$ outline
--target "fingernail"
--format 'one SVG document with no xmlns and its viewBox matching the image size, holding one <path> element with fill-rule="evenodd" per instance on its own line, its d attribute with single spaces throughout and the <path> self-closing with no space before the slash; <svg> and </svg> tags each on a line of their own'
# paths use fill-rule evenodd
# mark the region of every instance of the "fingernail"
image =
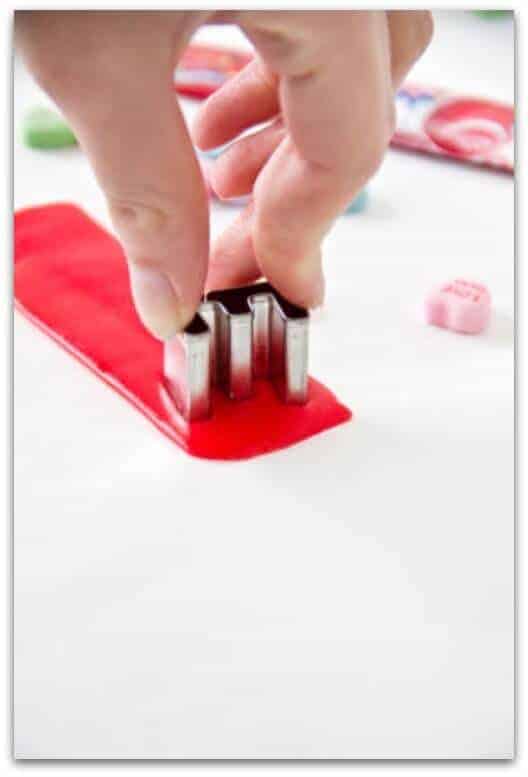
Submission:
<svg viewBox="0 0 528 777">
<path fill-rule="evenodd" d="M 153 334 L 160 339 L 168 339 L 183 329 L 192 317 L 193 311 L 186 309 L 167 276 L 158 270 L 148 269 L 129 263 L 129 270 L 132 294 L 135 306 L 142 323 Z"/>
</svg>

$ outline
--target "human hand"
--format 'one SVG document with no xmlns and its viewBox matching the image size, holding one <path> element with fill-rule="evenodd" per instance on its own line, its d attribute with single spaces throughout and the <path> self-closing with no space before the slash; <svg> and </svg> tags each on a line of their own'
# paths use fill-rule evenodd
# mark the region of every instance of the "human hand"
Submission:
<svg viewBox="0 0 528 777">
<path fill-rule="evenodd" d="M 35 76 L 64 112 L 89 158 L 108 202 L 111 218 L 127 255 L 134 305 L 147 328 L 163 339 L 182 329 L 194 315 L 204 289 L 245 283 L 263 275 L 292 302 L 310 307 L 320 304 L 324 294 L 320 243 L 336 217 L 378 169 L 394 128 L 394 91 L 428 43 L 433 29 L 428 12 L 299 12 L 251 11 L 218 13 L 176 12 L 17 12 L 16 41 Z M 222 197 L 253 193 L 248 206 L 209 251 L 207 198 L 199 165 L 172 87 L 174 66 L 197 26 L 209 22 L 237 23 L 257 47 L 257 58 L 204 103 L 192 135 L 199 148 L 211 148 L 232 141 L 244 130 L 266 121 L 266 128 L 236 141 L 216 162 L 212 183 Z"/>
</svg>

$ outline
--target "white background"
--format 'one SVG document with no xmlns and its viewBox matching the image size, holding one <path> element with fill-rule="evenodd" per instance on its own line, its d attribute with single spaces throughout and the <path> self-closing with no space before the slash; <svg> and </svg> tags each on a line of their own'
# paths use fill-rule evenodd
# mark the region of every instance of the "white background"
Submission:
<svg viewBox="0 0 528 777">
<path fill-rule="evenodd" d="M 16 753 L 22 757 L 505 757 L 512 753 L 513 533 L 512 503 L 513 179 L 391 151 L 371 190 L 371 206 L 364 215 L 340 219 L 327 243 L 328 301 L 312 330 L 312 373 L 329 384 L 357 415 L 353 422 L 282 453 L 243 464 L 218 465 L 188 459 L 109 389 L 17 315 L 15 326 L 15 391 Z M 512 27 L 507 23 L 488 24 L 468 16 L 439 17 L 434 45 L 414 72 L 415 79 L 511 100 L 513 96 Z M 60 199 L 74 200 L 107 224 L 102 199 L 79 152 L 33 153 L 15 142 L 15 205 Z M 495 302 L 494 324 L 484 338 L 465 338 L 423 326 L 419 304 L 432 283 L 461 275 L 488 283 Z M 26 107 L 41 99 L 22 70 L 15 68 L 15 125 Z M 232 209 L 215 206 L 214 231 L 233 217 Z"/>
</svg>

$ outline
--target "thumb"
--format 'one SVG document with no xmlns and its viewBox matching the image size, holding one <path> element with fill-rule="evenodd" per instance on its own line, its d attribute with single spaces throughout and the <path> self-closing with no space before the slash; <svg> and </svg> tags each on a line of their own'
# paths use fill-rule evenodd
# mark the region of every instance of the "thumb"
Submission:
<svg viewBox="0 0 528 777">
<path fill-rule="evenodd" d="M 207 268 L 208 246 L 208 202 L 200 169 L 172 88 L 172 76 L 177 54 L 174 49 L 174 40 L 181 49 L 196 21 L 195 14 L 132 13 L 85 13 L 36 14 L 48 18 L 35 24 L 44 24 L 45 54 L 35 39 L 39 37 L 29 23 L 30 35 L 22 35 L 30 66 L 66 115 L 90 161 L 106 197 L 114 226 L 122 242 L 128 261 L 133 299 L 139 315 L 146 327 L 159 338 L 167 338 L 183 328 L 193 316 L 202 295 Z M 56 75 L 64 72 L 64 61 L 68 62 L 67 77 Z"/>
</svg>

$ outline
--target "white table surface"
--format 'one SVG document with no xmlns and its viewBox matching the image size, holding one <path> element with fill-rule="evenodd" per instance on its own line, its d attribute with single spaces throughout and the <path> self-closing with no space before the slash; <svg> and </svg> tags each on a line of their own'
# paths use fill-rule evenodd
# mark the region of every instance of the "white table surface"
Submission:
<svg viewBox="0 0 528 777">
<path fill-rule="evenodd" d="M 283 452 L 241 463 L 210 463 L 187 457 L 126 402 L 19 315 L 15 314 L 15 750 L 22 758 L 441 758 L 509 757 L 513 748 L 513 181 L 510 177 L 391 151 L 370 190 L 370 206 L 364 214 L 340 219 L 326 243 L 327 305 L 311 327 L 311 373 L 326 382 L 356 414 L 354 421 Z M 467 15 L 437 15 L 436 40 L 413 74 L 415 79 L 512 101 L 513 97 L 513 30 L 511 21 L 488 23 Z M 15 207 L 58 200 L 71 200 L 108 225 L 103 202 L 85 158 L 78 151 L 34 152 L 15 141 Z M 423 325 L 420 306 L 430 285 L 459 275 L 487 283 L 494 299 L 494 320 L 484 337 L 463 337 Z M 18 61 L 15 66 L 15 128 L 25 108 L 45 100 Z M 232 207 L 212 206 L 214 234 L 234 216 Z M 228 41 L 237 34 L 210 29 L 205 37 Z"/>
</svg>

